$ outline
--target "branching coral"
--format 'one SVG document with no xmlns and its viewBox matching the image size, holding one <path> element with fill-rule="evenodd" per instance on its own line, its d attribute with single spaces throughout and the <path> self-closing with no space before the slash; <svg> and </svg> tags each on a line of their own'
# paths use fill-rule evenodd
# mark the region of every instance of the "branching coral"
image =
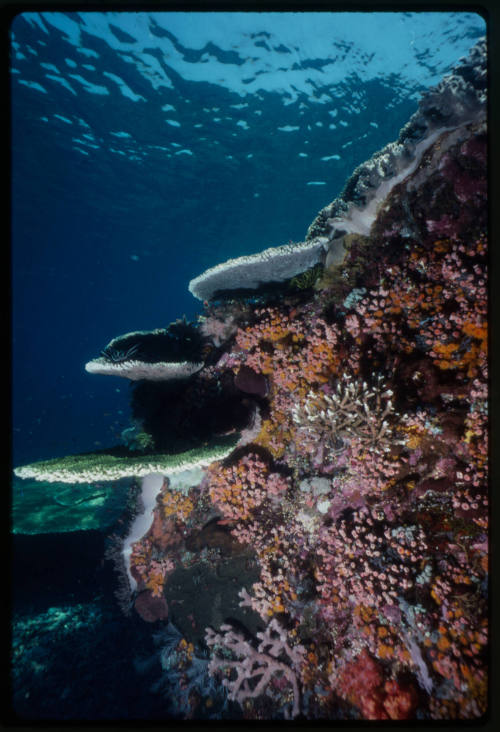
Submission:
<svg viewBox="0 0 500 732">
<path fill-rule="evenodd" d="M 209 627 L 206 632 L 206 644 L 215 651 L 209 666 L 211 673 L 223 672 L 226 676 L 222 682 L 229 689 L 229 697 L 243 706 L 247 700 L 256 698 L 266 694 L 272 697 L 286 700 L 278 706 L 282 706 L 285 719 L 296 717 L 300 711 L 300 696 L 298 675 L 304 652 L 303 647 L 298 644 L 291 646 L 285 631 L 276 620 L 272 619 L 263 632 L 258 632 L 259 643 L 256 649 L 243 636 L 227 624 L 221 626 L 221 633 L 216 633 Z M 291 708 L 288 699 L 290 690 L 292 695 Z"/>
<path fill-rule="evenodd" d="M 294 422 L 305 432 L 317 438 L 318 434 L 327 435 L 331 433 L 331 445 L 339 451 L 352 436 L 358 437 L 363 445 L 370 446 L 377 445 L 378 449 L 389 451 L 391 444 L 392 431 L 388 419 L 394 412 L 392 400 L 393 391 L 384 385 L 382 375 L 377 376 L 371 389 L 366 382 L 354 381 L 347 372 L 338 382 L 331 394 L 309 391 L 305 402 L 300 406 L 295 406 L 292 411 Z"/>
</svg>

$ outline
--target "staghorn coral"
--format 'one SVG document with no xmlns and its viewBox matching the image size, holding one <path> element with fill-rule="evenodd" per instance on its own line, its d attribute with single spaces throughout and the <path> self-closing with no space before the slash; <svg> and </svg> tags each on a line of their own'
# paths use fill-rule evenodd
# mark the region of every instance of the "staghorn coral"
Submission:
<svg viewBox="0 0 500 732">
<path fill-rule="evenodd" d="M 294 421 L 304 432 L 314 434 L 331 432 L 331 443 L 339 449 L 353 436 L 359 437 L 363 444 L 370 446 L 376 444 L 379 449 L 390 450 L 392 431 L 387 418 L 395 411 L 392 402 L 393 391 L 385 387 L 382 376 L 378 375 L 375 379 L 373 389 L 369 388 L 366 382 L 353 381 L 350 374 L 344 374 L 331 394 L 308 392 L 306 400 L 303 405 L 294 407 L 292 411 Z"/>
</svg>

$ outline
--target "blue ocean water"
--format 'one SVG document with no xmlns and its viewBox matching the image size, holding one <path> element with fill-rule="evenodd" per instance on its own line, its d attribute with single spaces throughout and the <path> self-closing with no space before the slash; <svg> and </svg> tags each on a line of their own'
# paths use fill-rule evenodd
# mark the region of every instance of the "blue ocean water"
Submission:
<svg viewBox="0 0 500 732">
<path fill-rule="evenodd" d="M 50 12 L 18 14 L 11 25 L 13 404 L 13 465 L 114 445 L 129 422 L 129 384 L 125 379 L 89 375 L 83 368 L 113 337 L 131 331 L 163 327 L 182 315 L 194 320 L 202 305 L 188 292 L 188 280 L 228 258 L 303 239 L 316 213 L 338 195 L 355 167 L 394 138 L 416 109 L 420 95 L 441 79 L 485 32 L 484 19 L 471 13 L 155 13 Z M 83 531 L 68 535 L 18 536 L 15 547 L 14 630 L 15 691 L 18 712 L 32 718 L 141 718 L 168 715 L 160 698 L 147 692 L 160 669 L 147 659 L 155 651 L 149 628 L 137 617 L 125 621 L 115 605 L 112 569 L 100 567 L 105 542 L 99 532 Z"/>
<path fill-rule="evenodd" d="M 121 378 L 90 376 L 83 368 L 113 337 L 130 331 L 163 327 L 179 316 L 195 317 L 201 306 L 187 291 L 188 280 L 227 258 L 302 239 L 317 211 L 336 196 L 355 167 L 392 139 L 416 108 L 420 93 L 440 79 L 486 30 L 481 16 L 466 13 L 171 13 L 29 12 L 16 16 L 11 27 L 13 379 L 13 457 L 14 465 L 114 444 L 129 422 L 127 382 Z"/>
</svg>

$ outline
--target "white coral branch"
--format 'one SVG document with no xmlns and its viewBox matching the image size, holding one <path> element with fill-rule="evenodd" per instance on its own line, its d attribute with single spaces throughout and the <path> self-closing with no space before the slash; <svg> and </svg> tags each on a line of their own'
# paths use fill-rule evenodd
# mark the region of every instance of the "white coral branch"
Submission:
<svg viewBox="0 0 500 732">
<path fill-rule="evenodd" d="M 377 377 L 375 390 L 369 390 L 366 382 L 354 381 L 346 374 L 337 384 L 336 388 L 332 395 L 308 393 L 306 401 L 292 410 L 292 418 L 300 428 L 311 434 L 321 432 L 325 434 L 330 433 L 333 439 L 355 436 L 362 439 L 367 445 L 374 445 L 391 438 L 392 430 L 386 418 L 395 413 L 392 401 L 393 392 L 385 387 L 381 376 Z"/>
</svg>

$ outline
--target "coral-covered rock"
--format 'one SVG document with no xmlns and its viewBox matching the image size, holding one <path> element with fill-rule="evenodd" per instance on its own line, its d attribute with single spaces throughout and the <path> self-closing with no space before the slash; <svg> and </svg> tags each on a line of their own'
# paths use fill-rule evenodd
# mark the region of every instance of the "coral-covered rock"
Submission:
<svg viewBox="0 0 500 732">
<path fill-rule="evenodd" d="M 393 720 L 403 720 L 412 719 L 414 714 L 418 699 L 418 695 L 413 685 L 400 683 L 394 680 L 388 680 L 384 686 L 384 691 L 386 695 L 384 699 L 383 704 L 389 718 Z"/>
<path fill-rule="evenodd" d="M 168 606 L 166 600 L 162 597 L 155 597 L 150 590 L 145 590 L 140 592 L 135 601 L 134 606 L 137 612 L 144 621 L 151 623 L 161 620 L 166 620 L 168 617 Z"/>
<path fill-rule="evenodd" d="M 244 392 L 264 397 L 268 391 L 268 386 L 266 377 L 262 374 L 258 374 L 250 367 L 243 365 L 235 376 L 234 384 Z"/>
<path fill-rule="evenodd" d="M 233 299 L 208 305 L 202 327 L 209 343 L 210 363 L 176 396 L 166 389 L 136 387 L 139 413 L 145 396 L 155 417 L 146 424 L 156 439 L 168 439 L 172 414 L 186 426 L 195 413 L 204 425 L 192 434 L 225 433 L 236 423 L 247 432 L 234 451 L 206 468 L 202 481 L 175 496 L 161 494 L 151 532 L 134 547 L 133 560 L 139 588 L 147 588 L 142 604 L 166 597 L 171 619 L 193 645 L 205 635 L 211 654 L 210 669 L 248 718 L 291 716 L 400 720 L 478 717 L 486 710 L 488 469 L 487 432 L 488 366 L 487 227 L 482 45 L 445 83 L 432 90 L 398 140 L 357 170 L 340 197 L 317 217 L 309 233 L 326 237 L 325 270 L 311 289 L 289 288 L 271 296 L 260 291 L 251 301 Z M 196 284 L 211 297 L 229 270 L 234 284 L 258 286 L 263 270 L 253 256 L 215 270 Z M 286 249 L 287 268 L 302 251 Z M 231 419 L 210 412 L 226 403 Z"/>
</svg>

